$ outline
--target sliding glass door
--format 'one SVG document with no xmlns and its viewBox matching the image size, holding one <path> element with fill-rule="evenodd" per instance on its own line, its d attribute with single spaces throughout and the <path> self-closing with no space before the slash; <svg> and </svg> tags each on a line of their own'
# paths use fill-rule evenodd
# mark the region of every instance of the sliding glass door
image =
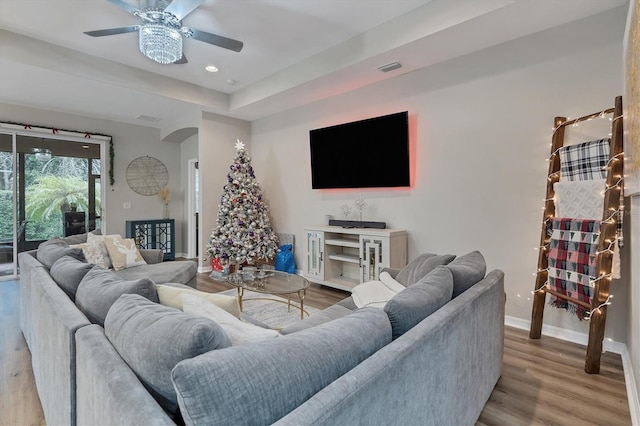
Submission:
<svg viewBox="0 0 640 426">
<path fill-rule="evenodd" d="M 101 144 L 78 141 L 18 134 L 0 134 L 0 277 L 14 277 L 19 273 L 16 254 L 23 251 L 36 249 L 41 242 L 54 237 L 63 237 L 92 230 L 100 226 L 101 212 L 101 153 Z"/>
<path fill-rule="evenodd" d="M 16 209 L 16 204 L 14 196 L 14 172 L 13 135 L 7 134 L 0 134 L 0 278 L 5 277 L 13 276 L 17 274 L 17 265 L 14 258 L 14 247 L 17 242 Z"/>
</svg>

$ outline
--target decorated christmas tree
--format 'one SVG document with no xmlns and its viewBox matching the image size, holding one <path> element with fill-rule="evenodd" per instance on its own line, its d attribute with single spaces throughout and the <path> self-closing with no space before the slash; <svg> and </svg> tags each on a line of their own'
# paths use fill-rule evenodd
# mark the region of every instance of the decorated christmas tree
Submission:
<svg viewBox="0 0 640 426">
<path fill-rule="evenodd" d="M 236 144 L 237 155 L 227 175 L 227 182 L 223 189 L 217 217 L 216 227 L 211 234 L 207 250 L 212 259 L 219 259 L 222 265 L 250 263 L 257 259 L 274 259 L 278 249 L 278 238 L 271 227 L 268 212 L 268 206 L 254 172 L 250 158 L 242 142 L 238 140 Z"/>
</svg>

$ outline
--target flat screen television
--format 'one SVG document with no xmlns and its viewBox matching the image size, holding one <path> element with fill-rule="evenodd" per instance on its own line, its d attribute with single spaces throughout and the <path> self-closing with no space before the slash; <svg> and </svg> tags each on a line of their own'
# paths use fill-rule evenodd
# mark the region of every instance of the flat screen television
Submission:
<svg viewBox="0 0 640 426">
<path fill-rule="evenodd" d="M 310 131 L 310 141 L 312 189 L 410 187 L 409 138 L 408 123 L 408 111 L 317 129 Z"/>
</svg>

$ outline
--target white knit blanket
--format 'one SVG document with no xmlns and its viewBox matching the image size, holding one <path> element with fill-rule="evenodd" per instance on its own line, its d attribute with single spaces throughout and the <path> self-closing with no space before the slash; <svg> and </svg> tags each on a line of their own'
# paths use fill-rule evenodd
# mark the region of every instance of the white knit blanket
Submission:
<svg viewBox="0 0 640 426">
<path fill-rule="evenodd" d="M 355 304 L 358 308 L 365 307 L 365 306 L 372 307 L 383 308 L 386 303 L 398 293 L 406 288 L 394 279 L 386 272 L 382 272 L 379 276 L 380 280 L 370 281 L 360 284 L 352 289 L 352 297 Z"/>
<path fill-rule="evenodd" d="M 605 179 L 594 179 L 577 181 L 562 180 L 554 184 L 555 195 L 554 200 L 556 212 L 556 217 L 563 218 L 603 220 L 604 194 L 606 187 L 606 183 Z M 612 244 L 613 251 L 612 278 L 620 278 L 620 258 L 617 244 Z"/>
</svg>

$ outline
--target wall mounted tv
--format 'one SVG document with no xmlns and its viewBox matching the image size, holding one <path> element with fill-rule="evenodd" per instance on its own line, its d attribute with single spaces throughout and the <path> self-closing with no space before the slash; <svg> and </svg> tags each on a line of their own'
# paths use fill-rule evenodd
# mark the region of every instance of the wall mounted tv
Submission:
<svg viewBox="0 0 640 426">
<path fill-rule="evenodd" d="M 310 132 L 310 141 L 312 189 L 410 187 L 409 135 L 408 128 L 408 111 L 392 114 L 334 126 L 312 130 Z"/>
</svg>

